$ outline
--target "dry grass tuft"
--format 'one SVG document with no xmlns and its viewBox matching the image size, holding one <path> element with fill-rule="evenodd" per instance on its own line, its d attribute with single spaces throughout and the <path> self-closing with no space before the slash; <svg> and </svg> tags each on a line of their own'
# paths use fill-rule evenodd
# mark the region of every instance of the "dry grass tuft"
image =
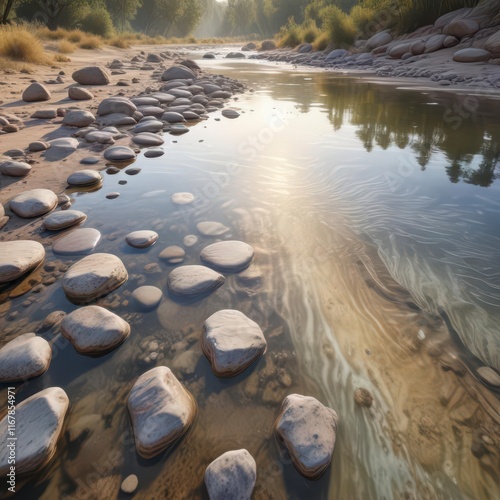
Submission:
<svg viewBox="0 0 500 500">
<path fill-rule="evenodd" d="M 76 48 L 75 44 L 67 40 L 60 40 L 57 45 L 57 51 L 62 54 L 68 54 L 74 52 Z"/>
<path fill-rule="evenodd" d="M 90 35 L 86 35 L 79 43 L 79 47 L 83 49 L 89 50 L 93 50 L 97 49 L 101 47 L 103 43 L 101 38 L 97 36 Z"/>
<path fill-rule="evenodd" d="M 70 58 L 62 54 L 57 54 L 54 56 L 54 60 L 57 62 L 70 62 L 71 60 Z"/>
<path fill-rule="evenodd" d="M 50 61 L 44 51 L 43 46 L 40 40 L 24 26 L 0 26 L 0 57 L 27 63 L 48 64 Z"/>
</svg>

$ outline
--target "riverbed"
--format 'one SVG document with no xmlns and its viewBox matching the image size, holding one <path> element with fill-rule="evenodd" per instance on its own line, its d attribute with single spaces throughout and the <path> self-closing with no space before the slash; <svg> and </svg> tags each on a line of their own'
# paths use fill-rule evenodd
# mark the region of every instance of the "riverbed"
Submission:
<svg viewBox="0 0 500 500">
<path fill-rule="evenodd" d="M 500 214 L 498 168 L 500 153 L 499 100 L 432 89 L 420 90 L 370 83 L 359 76 L 298 69 L 261 61 L 197 60 L 204 69 L 240 80 L 252 89 L 231 103 L 241 116 L 231 121 L 217 112 L 182 136 L 165 135 L 165 156 L 153 159 L 138 155 L 139 175 L 105 174 L 102 188 L 93 192 L 72 192 L 73 208 L 88 214 L 84 227 L 96 227 L 103 236 L 95 251 L 115 253 L 122 259 L 131 277 L 119 290 L 98 302 L 128 320 L 133 328 L 130 338 L 117 350 L 98 359 L 81 356 L 54 331 L 43 334 L 53 345 L 54 357 L 48 373 L 23 385 L 18 400 L 49 386 L 61 386 L 72 403 L 55 459 L 41 472 L 20 482 L 18 498 L 117 498 L 121 480 L 133 472 L 140 480 L 135 498 L 208 498 L 203 483 L 203 471 L 211 461 L 229 449 L 247 448 L 258 464 L 254 498 L 470 499 L 493 498 L 500 494 L 499 388 L 480 378 L 478 368 L 500 369 Z M 136 454 L 125 400 L 135 380 L 146 370 L 165 363 L 197 398 L 198 417 L 188 434 L 172 450 L 146 462 Z M 252 245 L 256 253 L 250 276 L 228 275 L 225 285 L 207 298 L 185 304 L 168 296 L 166 282 L 170 269 L 157 255 L 168 245 L 183 245 L 185 235 L 195 235 L 198 241 L 187 247 L 185 264 L 198 264 L 201 249 L 219 238 L 199 235 L 195 225 L 202 220 L 218 221 L 230 229 L 221 239 L 239 239 Z M 272 429 L 283 398 L 292 392 L 314 396 L 339 414 L 339 434 L 331 468 L 318 482 L 302 478 L 274 440 Z M 198 344 L 203 322 L 215 311 L 230 308 L 239 309 L 261 326 L 268 342 L 268 351 L 258 362 L 233 380 L 216 379 Z M 2 311 L 20 312 L 3 326 L 9 335 L 32 332 L 52 310 L 74 311 L 57 281 L 27 305 L 25 296 L 2 295 Z M 129 294 L 141 284 L 159 286 L 166 294 L 158 309 L 144 314 L 135 308 Z M 128 232 L 148 228 L 159 233 L 158 243 L 146 250 L 130 249 L 123 240 Z M 366 388 L 375 399 L 371 409 L 356 405 L 353 395 L 357 388 Z M 195 205 L 180 208 L 169 201 L 175 192 L 193 192 Z M 59 271 L 77 259 L 58 256 L 48 250 L 46 264 Z M 111 191 L 120 191 L 118 199 L 105 198 Z"/>
</svg>

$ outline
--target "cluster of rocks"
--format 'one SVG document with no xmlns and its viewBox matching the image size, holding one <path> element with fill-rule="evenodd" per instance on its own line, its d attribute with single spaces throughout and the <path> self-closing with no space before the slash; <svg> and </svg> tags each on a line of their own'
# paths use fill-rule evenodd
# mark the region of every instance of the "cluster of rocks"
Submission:
<svg viewBox="0 0 500 500">
<path fill-rule="evenodd" d="M 483 2 L 475 8 L 466 8 L 451 12 L 441 17 L 432 25 L 423 27 L 410 34 L 396 36 L 388 29 L 357 41 L 351 50 L 339 49 L 314 52 L 311 44 L 303 43 L 294 50 L 281 50 L 251 55 L 251 58 L 272 60 L 329 69 L 373 70 L 380 76 L 426 78 L 445 86 L 456 84 L 486 87 L 500 88 L 500 19 L 498 15 L 498 2 L 493 0 Z M 486 74 L 460 74 L 459 66 L 452 63 L 486 63 Z M 435 52 L 441 52 L 446 58 L 433 65 L 429 63 Z"/>
</svg>

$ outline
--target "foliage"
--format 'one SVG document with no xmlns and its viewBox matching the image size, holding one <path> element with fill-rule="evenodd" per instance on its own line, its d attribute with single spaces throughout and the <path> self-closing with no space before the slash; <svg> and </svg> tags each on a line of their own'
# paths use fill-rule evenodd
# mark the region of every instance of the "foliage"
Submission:
<svg viewBox="0 0 500 500">
<path fill-rule="evenodd" d="M 122 32 L 129 26 L 130 21 L 134 19 L 140 6 L 142 5 L 142 0 L 106 0 L 106 5 L 116 27 Z"/>
<path fill-rule="evenodd" d="M 112 35 L 114 31 L 113 23 L 110 14 L 104 7 L 96 9 L 88 10 L 81 20 L 80 25 L 83 31 L 104 37 L 108 37 Z"/>
<path fill-rule="evenodd" d="M 335 5 L 331 5 L 321 10 L 322 25 L 329 35 L 330 39 L 335 46 L 339 48 L 347 47 L 351 46 L 354 42 L 356 34 L 356 27 L 351 17 Z"/>
</svg>

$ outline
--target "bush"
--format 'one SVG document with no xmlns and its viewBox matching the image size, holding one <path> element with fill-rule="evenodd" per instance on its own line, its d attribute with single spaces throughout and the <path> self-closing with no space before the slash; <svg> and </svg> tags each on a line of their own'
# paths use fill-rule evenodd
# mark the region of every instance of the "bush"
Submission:
<svg viewBox="0 0 500 500">
<path fill-rule="evenodd" d="M 314 50 L 321 51 L 325 50 L 330 44 L 331 42 L 328 33 L 324 32 L 320 32 L 319 36 L 318 36 L 313 44 L 313 46 Z"/>
<path fill-rule="evenodd" d="M 278 46 L 282 46 L 294 47 L 298 45 L 302 42 L 299 30 L 299 27 L 296 23 L 293 17 L 290 17 L 286 25 L 281 28 L 278 34 Z"/>
<path fill-rule="evenodd" d="M 68 41 L 75 43 L 80 43 L 85 36 L 86 36 L 84 32 L 80 30 L 72 30 L 68 32 L 67 31 L 66 37 Z"/>
<path fill-rule="evenodd" d="M 104 8 L 97 8 L 97 9 L 89 11 L 85 14 L 80 23 L 81 27 L 83 31 L 104 37 L 109 37 L 113 35 L 114 31 L 113 23 L 109 12 Z"/>
<path fill-rule="evenodd" d="M 74 52 L 75 49 L 75 45 L 67 40 L 60 40 L 57 45 L 57 51 L 62 54 L 68 54 Z"/>
<path fill-rule="evenodd" d="M 44 51 L 41 41 L 31 32 L 26 27 L 13 25 L 14 26 L 0 26 L 0 57 L 4 57 L 11 60 L 32 63 L 44 64 L 48 62 L 48 58 Z"/>
<path fill-rule="evenodd" d="M 116 36 L 109 40 L 109 45 L 119 48 L 125 49 L 130 48 L 130 44 L 128 39 L 119 35 L 120 36 Z"/>
<path fill-rule="evenodd" d="M 300 31 L 301 41 L 307 43 L 312 43 L 320 36 L 320 32 L 315 22 L 316 21 L 305 21 L 301 27 Z"/>
<path fill-rule="evenodd" d="M 359 34 L 366 34 L 366 26 L 371 23 L 375 16 L 374 10 L 358 5 L 353 7 L 350 13 L 350 16 Z M 367 38 L 370 36 L 364 36 Z"/>
<path fill-rule="evenodd" d="M 330 5 L 322 10 L 323 28 L 328 32 L 330 39 L 336 48 L 346 48 L 351 46 L 354 42 L 356 34 L 356 28 L 354 24 L 353 19 L 335 5 Z"/>
<path fill-rule="evenodd" d="M 85 36 L 84 36 L 79 44 L 79 47 L 83 49 L 92 50 L 100 48 L 102 45 L 102 39 L 97 36 L 87 35 Z"/>
</svg>

